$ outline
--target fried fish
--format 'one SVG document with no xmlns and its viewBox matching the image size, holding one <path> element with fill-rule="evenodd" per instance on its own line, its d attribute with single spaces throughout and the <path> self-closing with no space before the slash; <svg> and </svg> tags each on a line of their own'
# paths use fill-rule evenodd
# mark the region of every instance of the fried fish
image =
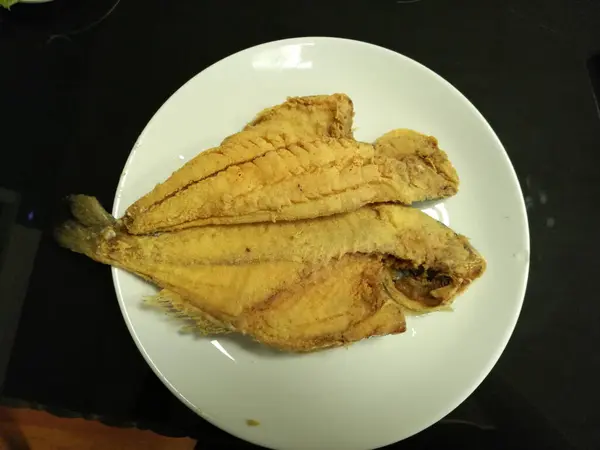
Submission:
<svg viewBox="0 0 600 450">
<path fill-rule="evenodd" d="M 308 219 L 351 211 L 370 203 L 397 202 L 408 205 L 414 202 L 449 197 L 457 192 L 458 178 L 445 153 L 438 148 L 436 139 L 410 130 L 395 130 L 383 136 L 373 145 L 345 138 L 320 137 L 310 142 L 303 141 L 284 145 L 285 135 L 278 136 L 276 141 L 261 138 L 260 145 L 268 145 L 271 150 L 243 163 L 230 165 L 225 169 L 191 184 L 156 203 L 144 212 L 136 214 L 128 211 L 124 220 L 128 230 L 134 234 L 140 234 L 216 224 L 231 224 Z M 201 165 L 205 152 L 196 157 L 195 163 Z M 206 153 L 207 166 L 215 152 Z M 247 141 L 244 148 L 260 144 Z"/>
<path fill-rule="evenodd" d="M 68 222 L 57 230 L 56 237 L 61 245 L 99 261 L 133 272 L 174 294 L 171 307 L 199 318 L 206 328 L 241 332 L 280 349 L 306 351 L 346 344 L 369 336 L 401 332 L 405 326 L 400 305 L 417 310 L 429 310 L 449 305 L 458 294 L 483 273 L 486 263 L 466 239 L 418 210 L 398 205 L 382 205 L 365 207 L 352 212 L 305 221 L 200 227 L 153 235 L 130 235 L 90 197 L 74 196 L 72 209 L 77 221 Z"/>
<path fill-rule="evenodd" d="M 266 109 L 260 113 L 240 132 L 226 138 L 219 147 L 205 151 L 183 166 L 164 182 L 156 186 L 151 192 L 134 203 L 127 209 L 127 216 L 136 217 L 151 207 L 165 200 L 191 185 L 232 166 L 253 160 L 276 148 L 296 143 L 302 140 L 310 141 L 318 137 L 326 136 L 336 138 L 352 138 L 352 126 L 354 111 L 352 100 L 346 94 L 335 94 L 303 97 L 292 97 L 282 104 Z"/>
<path fill-rule="evenodd" d="M 330 96 L 297 97 L 262 112 L 240 132 L 226 138 L 220 146 L 199 155 L 131 206 L 121 222 L 109 215 L 93 197 L 72 196 L 71 207 L 75 220 L 66 223 L 55 231 L 59 244 L 99 261 L 134 272 L 162 289 L 148 301 L 190 321 L 192 330 L 208 334 L 239 332 L 278 349 L 303 352 L 344 345 L 369 337 L 403 332 L 406 327 L 403 309 L 429 311 L 445 307 L 485 270 L 485 262 L 465 239 L 419 211 L 400 206 L 384 205 L 359 208 L 365 204 L 392 201 L 408 204 L 420 200 L 448 197 L 456 192 L 459 181 L 455 171 L 435 139 L 409 130 L 394 130 L 379 138 L 373 145 L 356 142 L 352 137 L 353 104 L 346 95 L 337 94 Z M 313 220 L 297 220 L 334 215 Z"/>
</svg>

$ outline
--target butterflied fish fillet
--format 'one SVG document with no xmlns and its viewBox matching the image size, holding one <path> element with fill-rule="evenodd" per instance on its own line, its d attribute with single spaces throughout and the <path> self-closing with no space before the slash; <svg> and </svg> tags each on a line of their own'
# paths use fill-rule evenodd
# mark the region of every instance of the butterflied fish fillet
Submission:
<svg viewBox="0 0 600 450">
<path fill-rule="evenodd" d="M 452 195 L 457 192 L 458 178 L 444 152 L 438 149 L 436 139 L 410 130 L 396 130 L 385 135 L 372 145 L 345 138 L 320 138 L 310 142 L 298 142 L 266 153 L 241 164 L 231 165 L 225 169 L 190 185 L 139 214 L 128 214 L 124 220 L 130 233 L 141 234 L 215 224 L 228 224 L 307 219 L 355 210 L 366 204 L 385 202 L 397 202 L 408 205 L 414 202 L 442 198 Z M 201 164 L 202 154 L 196 159 Z"/>
<path fill-rule="evenodd" d="M 415 309 L 431 309 L 450 304 L 454 297 L 484 272 L 485 262 L 464 238 L 418 210 L 396 205 L 382 205 L 362 208 L 354 212 L 307 221 L 202 227 L 150 236 L 134 236 L 125 232 L 111 221 L 102 226 L 98 226 L 99 206 L 91 197 L 75 196 L 74 205 L 90 203 L 87 207 L 74 206 L 73 211 L 80 222 L 69 222 L 57 230 L 56 236 L 60 244 L 104 263 L 123 268 L 137 274 L 185 299 L 190 307 L 203 312 L 233 330 L 240 331 L 280 348 L 312 349 L 330 346 L 326 342 L 350 342 L 369 336 L 399 331 L 403 326 L 399 312 L 381 300 L 383 292 L 399 304 Z M 282 317 L 298 304 L 305 305 L 306 311 L 293 313 L 304 324 L 315 318 L 315 302 L 321 301 L 326 314 L 347 316 L 347 323 L 362 324 L 349 329 L 336 328 L 335 334 L 326 325 L 326 319 L 308 335 L 298 335 L 286 344 L 281 338 L 292 334 L 284 328 L 270 329 L 264 324 L 287 323 Z M 339 264 L 352 275 L 346 280 L 328 269 Z M 275 316 L 268 305 L 280 305 Z M 371 286 L 365 292 L 357 286 Z M 276 298 L 288 299 L 274 304 Z M 295 332 L 301 333 L 302 326 L 298 325 Z M 365 317 L 365 311 L 376 312 Z M 317 336 L 330 336 L 325 341 Z M 386 317 L 397 318 L 388 323 Z"/>
<path fill-rule="evenodd" d="M 137 201 L 128 208 L 127 215 L 134 217 L 156 204 L 161 202 L 185 188 L 231 166 L 250 161 L 274 149 L 303 140 L 310 141 L 317 137 L 323 136 L 352 138 L 353 102 L 344 94 L 334 94 L 303 97 L 292 97 L 282 104 L 265 110 L 258 114 L 256 118 L 246 126 L 244 130 L 225 139 L 219 147 L 205 151 L 187 163 L 164 182 L 158 185 L 148 194 Z"/>
</svg>

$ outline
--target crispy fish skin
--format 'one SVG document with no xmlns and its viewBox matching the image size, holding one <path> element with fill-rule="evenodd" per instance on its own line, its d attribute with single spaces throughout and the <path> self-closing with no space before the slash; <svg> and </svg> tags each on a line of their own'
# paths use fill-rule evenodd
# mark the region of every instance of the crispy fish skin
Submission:
<svg viewBox="0 0 600 450">
<path fill-rule="evenodd" d="M 290 97 L 282 104 L 263 110 L 245 127 L 244 131 L 276 132 L 290 135 L 310 137 L 325 136 L 337 138 L 352 138 L 352 129 L 354 113 L 353 104 L 350 98 L 345 94 L 322 95 L 299 97 Z M 239 133 L 225 139 L 224 143 L 244 139 L 243 133 Z"/>
<path fill-rule="evenodd" d="M 151 302 L 190 322 L 194 331 L 208 334 L 238 332 L 245 334 L 260 342 L 282 350 L 304 352 L 345 345 L 365 338 L 403 332 L 406 326 L 401 306 L 388 297 L 381 282 L 381 275 L 385 268 L 380 258 L 357 254 L 319 263 L 287 261 L 272 261 L 225 265 L 204 265 L 189 261 L 162 259 L 155 253 L 153 261 L 140 259 L 128 242 L 119 248 L 118 255 L 105 253 L 103 243 L 129 236 L 136 240 L 141 237 L 126 235 L 113 220 L 108 219 L 94 199 L 83 196 L 72 196 L 73 212 L 78 220 L 65 223 L 57 230 L 56 237 L 60 244 L 74 251 L 81 252 L 98 261 L 128 270 L 159 286 L 163 289 Z"/>
<path fill-rule="evenodd" d="M 385 134 L 376 140 L 374 144 L 376 156 L 383 161 L 388 161 L 388 177 L 399 179 L 406 183 L 413 184 L 421 190 L 429 193 L 428 199 L 445 198 L 454 195 L 458 192 L 459 178 L 446 153 L 439 148 L 437 139 L 432 136 L 425 135 L 409 129 L 395 129 Z M 400 203 L 406 203 L 400 199 Z"/>
<path fill-rule="evenodd" d="M 193 331 L 205 334 L 242 333 L 259 342 L 281 350 L 297 352 L 307 352 L 345 345 L 370 337 L 401 333 L 406 329 L 405 319 L 401 306 L 389 298 L 380 282 L 381 272 L 384 268 L 379 260 L 361 255 L 347 255 L 297 281 L 292 282 L 272 296 L 261 299 L 235 316 L 221 321 L 195 305 L 204 302 L 193 296 L 185 298 L 172 291 L 161 291 L 158 297 L 160 306 L 173 311 L 175 315 L 193 321 Z"/>
<path fill-rule="evenodd" d="M 364 255 L 347 255 L 331 263 L 304 280 L 280 292 L 257 307 L 245 312 L 236 323 L 236 329 L 267 345 L 287 351 L 303 352 L 346 345 L 370 337 L 401 333 L 406 329 L 405 318 L 401 306 L 389 299 L 382 287 L 380 281 L 384 267 L 377 258 L 369 258 Z"/>
<path fill-rule="evenodd" d="M 310 143 L 301 142 L 269 152 L 248 162 L 230 167 L 188 187 L 127 222 L 127 229 L 134 234 L 143 234 L 155 231 L 185 228 L 212 223 L 214 218 L 219 223 L 238 223 L 264 221 L 295 217 L 287 211 L 297 209 L 304 203 L 309 208 L 302 214 L 308 218 L 319 211 L 313 204 L 321 198 L 333 196 L 337 193 L 355 189 L 377 179 L 379 170 L 373 163 L 374 147 L 347 139 L 321 138 Z M 360 201 L 360 197 L 354 195 L 348 200 L 355 199 Z M 257 216 L 261 216 L 266 220 L 255 220 Z M 302 218 L 300 214 L 296 213 L 297 218 Z"/>
<path fill-rule="evenodd" d="M 136 236 L 125 232 L 117 226 L 110 225 L 101 229 L 85 227 L 79 223 L 69 222 L 59 229 L 56 236 L 60 244 L 95 259 L 136 273 L 164 288 L 173 289 L 184 297 L 200 299 L 200 307 L 216 317 L 226 319 L 237 316 L 244 310 L 313 273 L 334 260 L 353 254 L 378 256 L 389 272 L 404 271 L 402 278 L 392 283 L 386 277 L 380 281 L 395 300 L 412 309 L 426 309 L 447 305 L 485 270 L 485 261 L 465 238 L 418 210 L 398 205 L 376 205 L 362 208 L 353 212 L 306 221 L 203 227 L 153 235 Z"/>
<path fill-rule="evenodd" d="M 370 203 L 397 202 L 408 205 L 414 202 L 441 198 L 456 194 L 458 186 L 458 178 L 445 153 L 438 148 L 436 139 L 408 130 L 394 130 L 381 138 L 373 145 L 349 139 L 320 138 L 309 143 L 301 142 L 277 149 L 242 164 L 235 165 L 191 185 L 159 203 L 144 213 L 126 219 L 127 229 L 134 234 L 142 234 L 216 224 L 231 224 L 308 219 L 351 211 Z"/>
<path fill-rule="evenodd" d="M 245 264 L 272 261 L 308 262 L 315 263 L 330 260 L 348 253 L 381 254 L 401 260 L 408 260 L 435 270 L 449 271 L 460 276 L 466 276 L 471 273 L 472 266 L 480 264 L 480 258 L 466 239 L 417 209 L 391 204 L 364 207 L 352 212 L 303 221 L 199 227 L 154 235 L 133 235 L 123 232 L 116 227 L 109 227 L 112 233 L 105 230 L 104 234 L 114 234 L 115 238 L 98 240 L 96 251 L 105 258 L 127 261 L 131 259 L 181 265 L 212 265 Z"/>
<path fill-rule="evenodd" d="M 171 175 L 166 181 L 158 185 L 149 193 L 130 206 L 125 216 L 133 218 L 160 202 L 192 184 L 234 165 L 249 161 L 272 150 L 301 141 L 309 141 L 320 136 L 342 137 L 351 138 L 354 109 L 351 99 L 346 94 L 334 94 L 303 97 L 292 97 L 282 104 L 263 111 L 240 132 L 226 138 L 220 146 L 206 151 L 197 156 Z"/>
</svg>

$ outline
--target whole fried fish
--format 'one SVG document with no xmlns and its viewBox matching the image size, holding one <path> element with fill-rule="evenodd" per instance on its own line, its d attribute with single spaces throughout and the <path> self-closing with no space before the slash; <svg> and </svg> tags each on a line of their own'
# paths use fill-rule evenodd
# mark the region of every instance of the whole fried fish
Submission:
<svg viewBox="0 0 600 450">
<path fill-rule="evenodd" d="M 226 138 L 219 147 L 205 151 L 187 163 L 164 182 L 156 186 L 151 192 L 134 203 L 127 209 L 127 216 L 134 217 L 191 185 L 232 166 L 253 160 L 276 148 L 296 143 L 302 140 L 310 141 L 318 137 L 352 138 L 352 126 L 354 111 L 352 100 L 346 94 L 333 94 L 302 97 L 290 97 L 284 103 L 260 112 L 242 131 Z"/>
<path fill-rule="evenodd" d="M 483 273 L 486 263 L 466 239 L 418 210 L 397 205 L 382 205 L 365 207 L 349 213 L 302 221 L 191 228 L 162 234 L 138 236 L 129 234 L 90 197 L 74 196 L 72 210 L 78 221 L 68 222 L 57 230 L 56 237 L 61 245 L 99 261 L 136 273 L 171 293 L 170 304 L 174 309 L 193 314 L 206 328 L 241 332 L 269 345 L 286 350 L 306 351 L 346 344 L 369 336 L 401 332 L 405 326 L 400 305 L 419 310 L 427 310 L 449 305 L 458 294 Z"/>
<path fill-rule="evenodd" d="M 235 164 L 191 184 L 156 203 L 143 213 L 127 212 L 124 222 L 131 233 L 141 234 L 215 224 L 231 224 L 308 219 L 355 210 L 369 203 L 396 202 L 408 205 L 414 202 L 449 197 L 457 192 L 458 178 L 445 153 L 438 148 L 436 139 L 410 130 L 394 130 L 380 138 L 374 145 L 358 142 L 353 139 L 322 137 L 309 142 L 305 141 L 283 145 L 286 135 L 278 136 L 276 141 L 268 139 L 240 142 L 235 149 L 267 145 L 271 150 L 243 163 Z M 216 153 L 200 153 L 193 164 L 209 166 Z M 252 155 L 259 153 L 253 150 L 245 150 Z"/>
</svg>

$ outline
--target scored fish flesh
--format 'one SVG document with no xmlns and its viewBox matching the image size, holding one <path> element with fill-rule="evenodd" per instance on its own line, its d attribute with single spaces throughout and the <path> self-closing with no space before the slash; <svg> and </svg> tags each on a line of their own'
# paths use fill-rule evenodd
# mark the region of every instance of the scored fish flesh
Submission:
<svg viewBox="0 0 600 450">
<path fill-rule="evenodd" d="M 408 205 L 420 201 L 443 198 L 456 194 L 458 187 L 458 178 L 445 153 L 438 148 L 435 139 L 409 130 L 394 130 L 381 138 L 373 145 L 345 138 L 319 138 L 311 142 L 298 142 L 277 148 L 287 138 L 279 136 L 277 142 L 265 138 L 238 144 L 245 148 L 266 145 L 273 149 L 244 163 L 227 166 L 226 170 L 219 171 L 187 186 L 178 192 L 156 203 L 142 214 L 126 214 L 124 222 L 131 233 L 142 234 L 215 224 L 231 224 L 308 219 L 355 210 L 369 203 L 396 202 Z M 213 158 L 215 153 L 208 153 L 205 160 Z M 199 165 L 204 153 L 197 158 Z"/>
</svg>

